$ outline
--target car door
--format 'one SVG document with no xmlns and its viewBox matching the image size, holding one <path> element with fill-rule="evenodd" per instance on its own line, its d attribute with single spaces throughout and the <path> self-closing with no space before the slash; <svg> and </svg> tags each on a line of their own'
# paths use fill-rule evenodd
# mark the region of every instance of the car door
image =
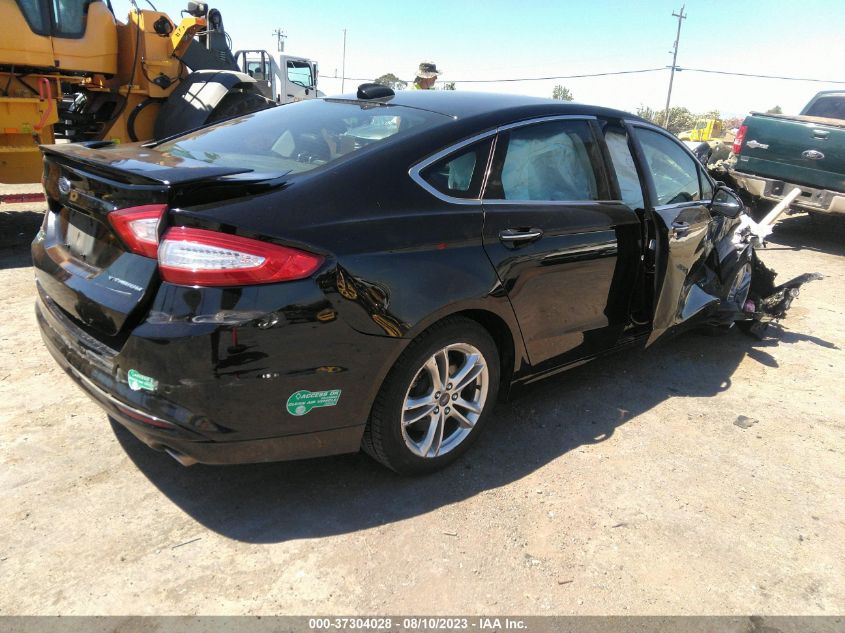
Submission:
<svg viewBox="0 0 845 633">
<path fill-rule="evenodd" d="M 483 244 L 515 311 L 532 365 L 540 371 L 587 357 L 617 344 L 627 322 L 631 272 L 639 265 L 639 217 L 611 193 L 594 117 L 563 116 L 523 122 L 499 129 L 489 175 L 482 201 L 484 212 Z"/>
<path fill-rule="evenodd" d="M 703 280 L 704 271 L 703 264 L 710 248 L 707 238 L 711 217 L 709 209 L 712 187 L 706 182 L 710 195 L 702 200 L 702 175 L 698 162 L 686 148 L 666 131 L 652 126 L 634 123 L 631 127 L 640 160 L 646 169 L 651 204 L 650 211 L 657 227 L 654 247 L 656 264 L 655 287 L 656 300 L 648 346 L 674 327 L 706 313 L 707 309 L 717 304 L 719 299 L 705 292 L 697 283 Z"/>
</svg>

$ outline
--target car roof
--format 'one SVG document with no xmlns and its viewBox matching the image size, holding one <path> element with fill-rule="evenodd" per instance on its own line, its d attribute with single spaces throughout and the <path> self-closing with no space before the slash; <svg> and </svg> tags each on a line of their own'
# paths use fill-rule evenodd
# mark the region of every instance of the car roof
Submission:
<svg viewBox="0 0 845 633">
<path fill-rule="evenodd" d="M 518 115 L 521 110 L 532 113 L 547 111 L 549 115 L 558 114 L 562 115 L 571 114 L 602 116 L 631 119 L 639 119 L 634 114 L 617 110 L 574 102 L 512 94 L 443 90 L 397 90 L 393 96 L 369 100 L 394 105 L 418 108 L 446 115 L 458 119 L 465 119 L 481 115 L 499 113 L 513 115 Z M 361 101 L 355 94 L 345 94 L 338 97 L 329 97 L 330 100 L 339 99 Z"/>
</svg>

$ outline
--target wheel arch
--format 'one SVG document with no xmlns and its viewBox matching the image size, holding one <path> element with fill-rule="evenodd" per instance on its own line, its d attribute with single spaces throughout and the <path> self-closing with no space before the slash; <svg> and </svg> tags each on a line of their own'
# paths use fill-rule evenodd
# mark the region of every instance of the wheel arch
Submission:
<svg viewBox="0 0 845 633">
<path fill-rule="evenodd" d="M 514 316 L 510 315 L 511 319 L 486 306 L 466 305 L 446 311 L 440 311 L 420 321 L 407 331 L 403 337 L 407 342 L 399 353 L 391 360 L 378 385 L 379 390 L 386 379 L 390 371 L 409 344 L 431 328 L 447 320 L 457 317 L 462 317 L 474 321 L 492 337 L 499 353 L 500 375 L 499 399 L 507 399 L 513 379 L 526 371 L 529 366 L 521 334 Z"/>
<path fill-rule="evenodd" d="M 488 332 L 493 339 L 499 353 L 500 375 L 500 397 L 507 395 L 511 381 L 516 370 L 516 343 L 515 336 L 508 324 L 498 315 L 491 311 L 476 309 L 467 309 L 453 314 L 444 318 L 459 317 L 464 317 L 476 322 Z M 521 344 L 521 336 L 517 332 L 516 334 Z"/>
<path fill-rule="evenodd" d="M 204 125 L 215 108 L 227 94 L 236 89 L 246 89 L 258 91 L 255 79 L 244 73 L 228 70 L 199 70 L 189 74 L 162 104 L 154 126 L 154 138 L 160 140 Z"/>
</svg>

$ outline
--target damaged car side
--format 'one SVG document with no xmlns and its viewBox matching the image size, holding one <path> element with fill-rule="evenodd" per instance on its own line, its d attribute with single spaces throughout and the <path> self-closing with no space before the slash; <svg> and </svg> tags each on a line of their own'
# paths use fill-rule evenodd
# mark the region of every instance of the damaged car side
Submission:
<svg viewBox="0 0 845 633">
<path fill-rule="evenodd" d="M 747 216 L 736 193 L 711 178 L 684 146 L 663 129 L 622 111 L 518 96 L 423 91 L 403 93 L 363 86 L 356 95 L 304 102 L 249 115 L 149 145 L 73 144 L 45 147 L 44 182 L 50 208 L 32 248 L 38 291 L 36 314 L 49 351 L 86 392 L 142 441 L 186 464 L 255 462 L 364 451 L 398 472 L 412 474 L 440 469 L 464 453 L 482 430 L 499 395 L 617 349 L 646 344 L 693 326 L 744 327 L 759 332 L 769 320 L 783 317 L 805 277 L 780 286 L 754 253 L 767 231 Z"/>
</svg>

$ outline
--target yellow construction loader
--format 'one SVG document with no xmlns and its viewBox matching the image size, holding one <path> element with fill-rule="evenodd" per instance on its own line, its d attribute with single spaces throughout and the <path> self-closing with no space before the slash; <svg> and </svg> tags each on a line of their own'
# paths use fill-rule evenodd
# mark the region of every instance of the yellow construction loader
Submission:
<svg viewBox="0 0 845 633">
<path fill-rule="evenodd" d="M 41 162 L 38 144 L 53 144 L 57 140 L 127 142 L 162 138 L 218 120 L 272 106 L 277 102 L 263 95 L 253 76 L 237 66 L 223 27 L 221 13 L 200 2 L 190 2 L 179 25 L 164 13 L 153 10 L 140 10 L 134 2 L 125 24 L 117 19 L 108 0 L 0 0 L 0 183 L 38 182 L 41 176 Z"/>
<path fill-rule="evenodd" d="M 720 137 L 722 132 L 720 119 L 698 119 L 693 129 L 682 132 L 677 135 L 680 140 L 685 141 L 709 141 Z"/>
</svg>

